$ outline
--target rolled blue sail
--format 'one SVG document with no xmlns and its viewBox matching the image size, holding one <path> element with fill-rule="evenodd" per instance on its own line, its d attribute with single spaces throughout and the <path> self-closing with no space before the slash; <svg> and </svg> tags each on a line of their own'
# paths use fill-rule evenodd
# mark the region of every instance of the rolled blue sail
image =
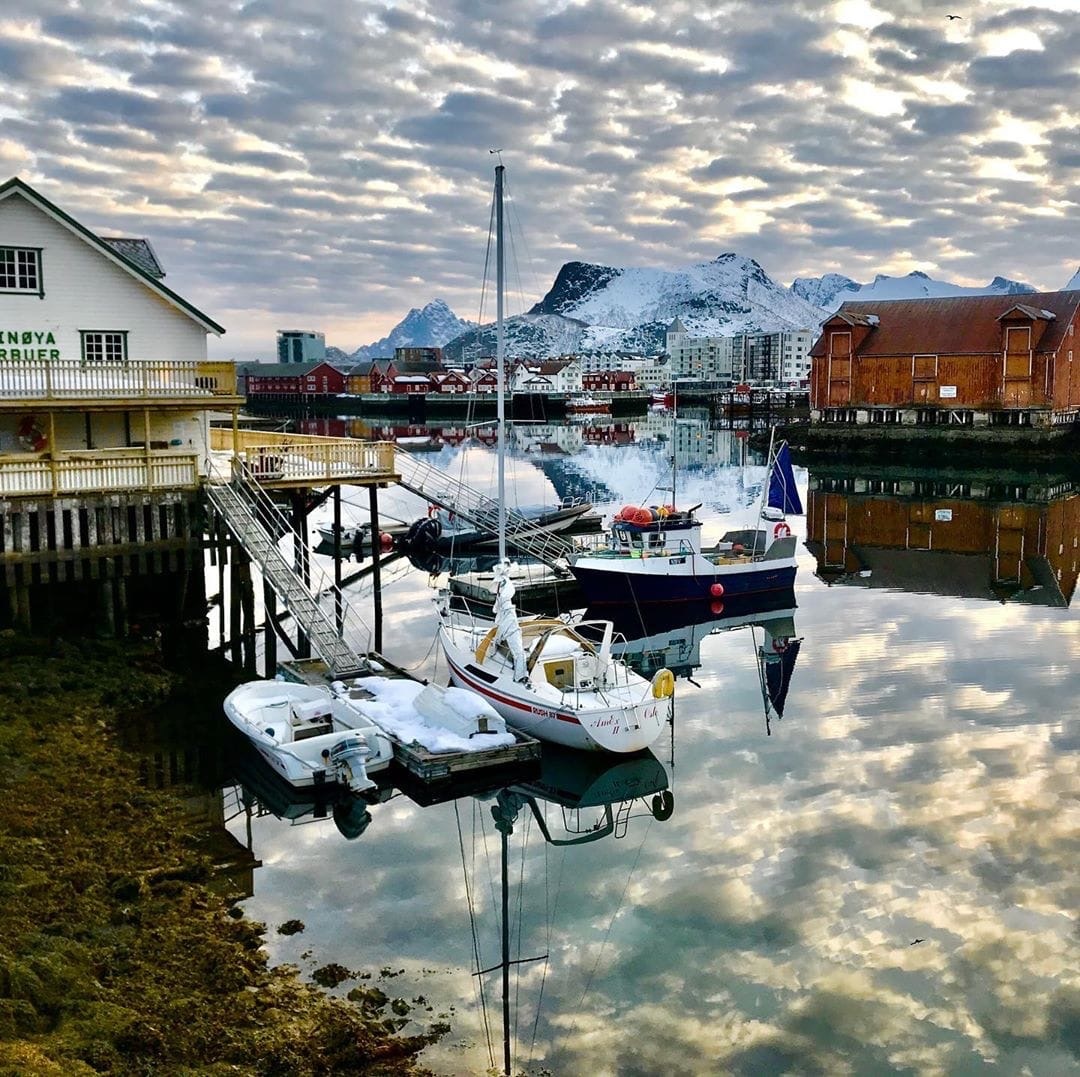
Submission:
<svg viewBox="0 0 1080 1077">
<path fill-rule="evenodd" d="M 773 467 L 770 473 L 768 499 L 767 503 L 769 507 L 780 509 L 786 515 L 802 515 L 804 511 L 796 485 L 791 462 L 789 447 L 786 441 L 781 443 L 775 455 Z"/>
</svg>

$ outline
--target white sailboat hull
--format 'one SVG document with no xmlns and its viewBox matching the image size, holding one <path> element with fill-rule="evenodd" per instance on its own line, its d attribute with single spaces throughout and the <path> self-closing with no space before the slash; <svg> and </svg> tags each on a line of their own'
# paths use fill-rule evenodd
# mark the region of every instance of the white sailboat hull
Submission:
<svg viewBox="0 0 1080 1077">
<path fill-rule="evenodd" d="M 625 684 L 603 692 L 569 692 L 559 701 L 541 696 L 533 685 L 516 682 L 511 669 L 499 670 L 476 663 L 474 651 L 478 635 L 465 628 L 450 626 L 444 622 L 439 629 L 441 644 L 449 666 L 451 679 L 455 685 L 479 693 L 512 726 L 533 737 L 580 750 L 601 750 L 621 753 L 636 752 L 648 747 L 657 740 L 671 714 L 671 698 L 654 698 L 650 681 L 632 674 Z"/>
</svg>

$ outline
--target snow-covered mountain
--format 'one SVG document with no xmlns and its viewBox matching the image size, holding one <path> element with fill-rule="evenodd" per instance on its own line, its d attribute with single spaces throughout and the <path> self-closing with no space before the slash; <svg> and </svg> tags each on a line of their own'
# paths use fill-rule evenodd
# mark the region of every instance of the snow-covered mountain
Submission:
<svg viewBox="0 0 1080 1077">
<path fill-rule="evenodd" d="M 1077 272 L 1065 286 L 1062 290 L 1080 290 L 1080 268 L 1078 268 Z"/>
<path fill-rule="evenodd" d="M 741 333 L 817 327 L 823 312 L 771 279 L 755 260 L 728 252 L 709 262 L 674 270 L 651 268 L 620 268 L 577 262 L 564 264 L 547 295 L 526 314 L 507 319 L 508 354 L 519 356 L 547 356 L 593 350 L 647 352 L 663 351 L 665 328 L 678 316 L 691 334 L 703 336 L 736 335 Z M 451 342 L 448 350 L 454 357 L 489 354 L 494 351 L 494 327 L 485 326 Z"/>
<path fill-rule="evenodd" d="M 997 276 L 985 287 L 967 287 L 936 280 L 919 271 L 914 271 L 900 278 L 879 274 L 871 284 L 860 284 L 843 275 L 831 273 L 819 278 L 796 278 L 790 287 L 793 293 L 822 310 L 832 312 L 848 301 L 885 300 L 946 297 L 970 295 L 1023 294 L 1036 292 L 1032 286 Z"/>
<path fill-rule="evenodd" d="M 395 348 L 402 347 L 441 347 L 455 337 L 473 328 L 476 324 L 457 317 L 442 299 L 434 299 L 422 308 L 412 308 L 401 322 L 396 325 L 387 336 L 371 344 L 360 347 L 348 357 L 355 361 L 393 357 Z"/>
<path fill-rule="evenodd" d="M 666 328 L 677 316 L 692 336 L 720 336 L 799 329 L 814 329 L 845 301 L 926 298 L 972 295 L 1033 293 L 1032 286 L 997 276 L 984 287 L 968 287 L 937 280 L 918 270 L 900 278 L 879 274 L 867 285 L 838 274 L 796 279 L 790 289 L 775 282 L 754 259 L 733 253 L 725 253 L 713 260 L 676 269 L 610 267 L 577 261 L 564 264 L 547 294 L 526 313 L 506 319 L 507 351 L 511 357 L 544 357 L 592 351 L 658 353 L 664 349 Z M 476 327 L 461 322 L 468 330 L 440 341 L 449 360 L 475 360 L 495 353 L 495 324 Z M 397 332 L 409 322 L 409 317 L 385 340 L 355 353 L 354 358 L 391 353 Z M 416 314 L 422 315 L 437 305 L 458 321 L 438 300 Z M 1080 288 L 1080 270 L 1067 287 Z"/>
</svg>

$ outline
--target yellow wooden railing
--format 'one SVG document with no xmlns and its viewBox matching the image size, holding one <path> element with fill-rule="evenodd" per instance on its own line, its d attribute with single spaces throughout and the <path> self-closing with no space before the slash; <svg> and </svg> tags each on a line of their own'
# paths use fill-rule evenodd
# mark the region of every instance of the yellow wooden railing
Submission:
<svg viewBox="0 0 1080 1077">
<path fill-rule="evenodd" d="M 0 403 L 25 405 L 37 401 L 106 400 L 126 399 L 155 400 L 174 398 L 195 399 L 237 395 L 235 363 L 224 361 L 175 360 L 132 360 L 125 362 L 87 362 L 59 359 L 55 360 L 13 360 L 0 362 Z"/>
<path fill-rule="evenodd" d="M 0 497 L 60 496 L 77 494 L 196 488 L 200 482 L 197 455 L 186 452 L 162 450 L 148 452 L 141 447 L 96 450 L 83 450 L 51 456 L 47 453 L 0 455 Z"/>
<path fill-rule="evenodd" d="M 395 446 L 389 442 L 367 442 L 349 438 L 334 438 L 315 435 L 289 434 L 243 429 L 235 431 L 226 427 L 211 427 L 211 450 L 238 453 L 258 477 L 270 480 L 297 481 L 343 481 L 350 477 L 394 479 Z"/>
</svg>

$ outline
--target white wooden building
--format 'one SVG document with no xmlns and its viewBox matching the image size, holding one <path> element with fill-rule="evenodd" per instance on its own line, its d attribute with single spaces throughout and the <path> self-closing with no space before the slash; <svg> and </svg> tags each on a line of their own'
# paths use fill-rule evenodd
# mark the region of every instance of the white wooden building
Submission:
<svg viewBox="0 0 1080 1077">
<path fill-rule="evenodd" d="M 239 406 L 233 363 L 207 362 L 207 335 L 224 333 L 223 327 L 164 284 L 164 273 L 148 240 L 98 236 L 17 177 L 0 186 L 0 496 L 196 486 L 209 456 L 208 411 Z"/>
</svg>

